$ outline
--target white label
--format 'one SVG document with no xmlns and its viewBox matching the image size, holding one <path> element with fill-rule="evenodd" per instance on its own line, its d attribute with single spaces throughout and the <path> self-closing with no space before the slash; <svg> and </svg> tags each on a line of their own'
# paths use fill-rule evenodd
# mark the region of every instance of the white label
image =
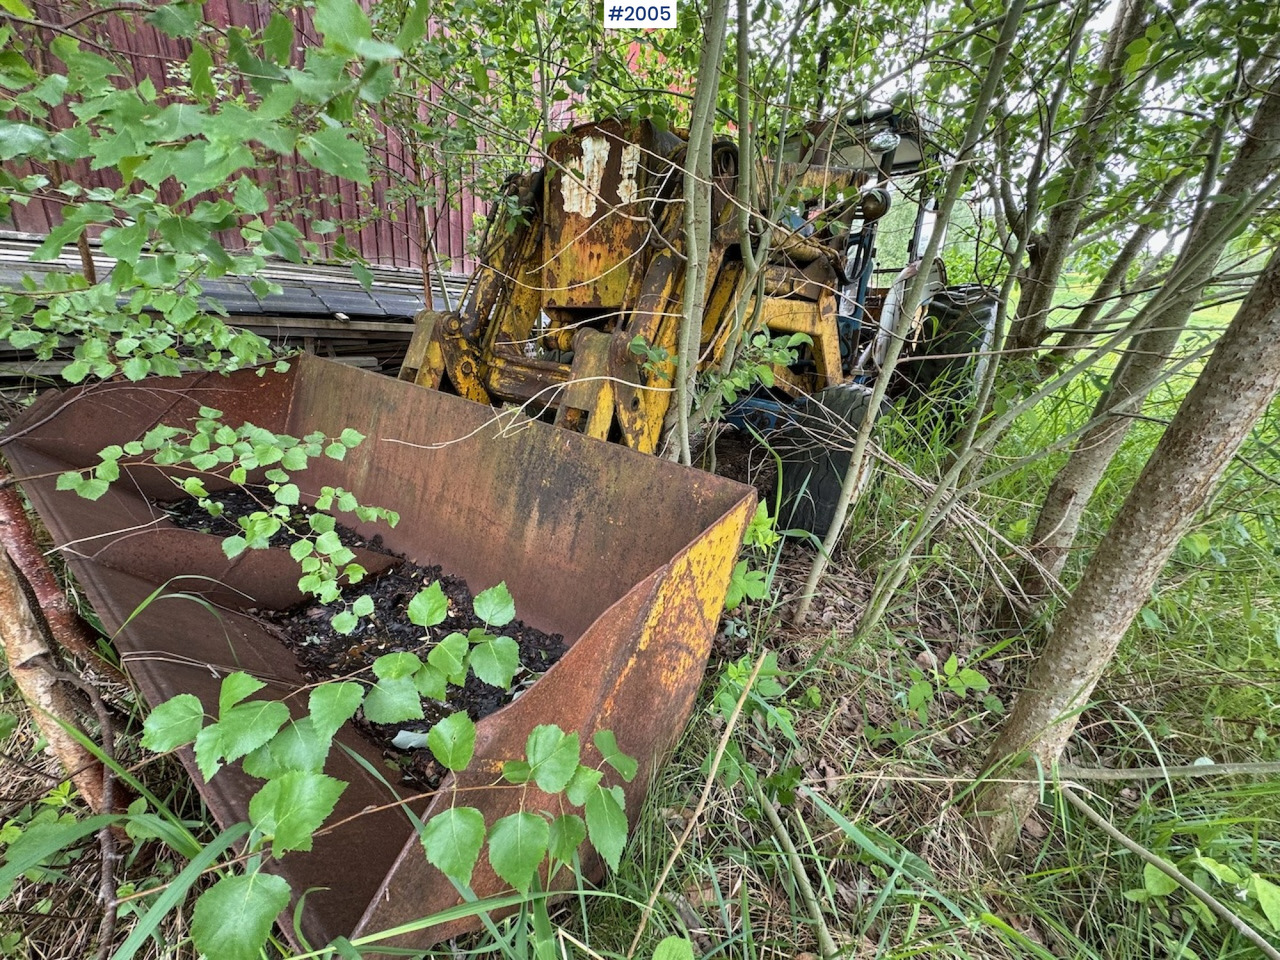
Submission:
<svg viewBox="0 0 1280 960">
<path fill-rule="evenodd" d="M 676 26 L 677 0 L 653 0 L 647 3 L 630 3 L 605 0 L 603 8 L 604 16 L 604 28 L 609 29 L 637 29 L 670 28 Z"/>
</svg>

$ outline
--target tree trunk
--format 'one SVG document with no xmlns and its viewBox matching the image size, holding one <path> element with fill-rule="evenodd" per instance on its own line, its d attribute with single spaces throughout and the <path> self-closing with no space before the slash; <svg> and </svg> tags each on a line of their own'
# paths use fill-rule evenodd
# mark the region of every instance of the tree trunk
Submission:
<svg viewBox="0 0 1280 960">
<path fill-rule="evenodd" d="M 1136 333 L 1093 412 L 1097 422 L 1078 440 L 1066 465 L 1055 478 L 1044 500 L 1030 544 L 1037 563 L 1028 565 L 1020 572 L 1023 594 L 1034 599 L 1046 596 L 1049 582 L 1042 572 L 1058 577 L 1074 542 L 1083 513 L 1100 479 L 1128 431 L 1132 418 L 1156 382 L 1216 267 L 1217 261 L 1242 217 L 1262 201 L 1261 186 L 1280 161 L 1280 78 L 1278 74 L 1265 92 L 1248 134 L 1219 186 L 1217 199 L 1192 226 L 1166 286 L 1141 310 L 1133 325 Z"/>
<path fill-rule="evenodd" d="M 1097 159 L 1101 151 L 1113 140 L 1118 95 L 1124 90 L 1126 47 L 1143 32 L 1146 20 L 1146 0 L 1124 0 L 1117 7 L 1115 19 L 1100 58 L 1102 77 L 1090 90 L 1085 103 L 1083 126 L 1068 151 L 1068 166 L 1074 171 L 1065 197 L 1051 210 L 1037 257 L 1028 268 L 1023 278 L 1017 309 L 1007 346 L 1013 350 L 1025 350 L 1039 346 L 1048 334 L 1047 321 L 1056 289 L 1086 208 L 1094 194 L 1098 179 Z M 1143 81 L 1134 81 L 1127 93 L 1131 96 Z"/>
<path fill-rule="evenodd" d="M 704 40 L 691 116 L 684 175 L 685 270 L 683 288 L 683 302 L 676 381 L 677 403 L 677 447 L 673 452 L 682 464 L 691 465 L 690 425 L 707 283 L 707 270 L 711 237 L 711 208 L 712 198 L 711 167 L 715 114 L 720 68 L 723 58 L 729 6 L 728 0 L 713 0 L 705 20 Z"/>
<path fill-rule="evenodd" d="M 1097 682 L 1179 540 L 1212 496 L 1225 470 L 1256 422 L 1280 389 L 1280 250 L 1276 251 L 1249 294 L 1146 465 L 1055 626 L 987 760 L 986 769 L 1002 777 L 1019 770 L 1025 782 L 991 782 L 979 795 L 978 810 L 988 814 L 984 830 L 996 855 L 1008 853 L 1039 794 L 1034 759 L 1042 770 L 1051 770 L 1057 762 Z"/>
<path fill-rule="evenodd" d="M 45 638 L 43 627 L 28 598 L 25 584 L 6 551 L 0 547 L 0 640 L 12 676 L 52 754 L 57 758 L 89 807 L 96 813 L 105 812 L 103 765 L 71 735 L 67 728 L 77 726 L 75 709 L 63 686 L 53 677 L 58 668 Z"/>
<path fill-rule="evenodd" d="M 35 535 L 17 492 L 12 486 L 0 487 L 0 548 L 6 551 L 29 586 L 54 642 L 83 662 L 89 670 L 97 672 L 110 681 L 128 685 L 128 679 L 98 651 L 96 635 L 70 603 L 37 542 Z"/>
</svg>

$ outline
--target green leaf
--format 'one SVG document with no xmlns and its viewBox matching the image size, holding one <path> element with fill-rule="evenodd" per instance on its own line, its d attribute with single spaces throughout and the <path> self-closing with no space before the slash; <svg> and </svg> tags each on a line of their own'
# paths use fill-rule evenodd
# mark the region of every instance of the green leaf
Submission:
<svg viewBox="0 0 1280 960">
<path fill-rule="evenodd" d="M 374 612 L 374 600 L 368 595 L 361 595 L 352 604 L 352 612 L 358 617 L 363 617 L 368 616 Z"/>
<path fill-rule="evenodd" d="M 510 623 L 515 617 L 515 604 L 504 582 L 481 592 L 474 599 L 474 613 L 491 628 L 500 628 Z"/>
<path fill-rule="evenodd" d="M 520 812 L 502 818 L 493 824 L 488 837 L 488 858 L 496 874 L 520 892 L 526 892 L 548 849 L 549 835 L 548 822 L 540 816 L 527 812 Z"/>
<path fill-rule="evenodd" d="M 351 51 L 356 40 L 372 38 L 370 22 L 358 3 L 353 0 L 318 0 L 314 17 L 315 26 L 323 36 L 326 46 L 345 51 Z"/>
<path fill-rule="evenodd" d="M 363 700 L 364 690 L 360 684 L 350 681 L 325 683 L 312 690 L 308 700 L 310 714 L 318 733 L 327 738 L 331 738 L 343 724 L 353 716 Z"/>
<path fill-rule="evenodd" d="M 46 152 L 50 142 L 48 135 L 37 127 L 27 124 L 0 120 L 0 160 L 9 160 L 19 156 L 41 156 Z"/>
<path fill-rule="evenodd" d="M 210 780 L 220 767 L 220 761 L 231 762 L 244 756 L 268 742 L 289 719 L 288 709 L 284 703 L 273 701 L 255 701 L 238 705 L 222 713 L 217 723 L 204 727 L 196 738 L 195 749 L 197 763 L 206 780 Z"/>
<path fill-rule="evenodd" d="M 359 445 L 367 437 L 352 428 L 347 427 L 343 429 L 339 437 L 340 442 L 345 446 L 349 448 L 353 448 Z"/>
<path fill-rule="evenodd" d="M 157 7 L 146 17 L 146 21 L 171 37 L 176 38 L 193 36 L 199 24 L 199 4 L 185 0 L 171 0 L 171 2 Z"/>
<path fill-rule="evenodd" d="M 203 725 L 204 713 L 200 700 L 192 694 L 180 694 L 160 704 L 149 714 L 144 722 L 144 732 L 141 742 L 147 749 L 162 753 L 195 740 Z"/>
<path fill-rule="evenodd" d="M 383 61 L 392 61 L 400 58 L 402 53 L 399 47 L 382 41 L 365 39 L 359 39 L 353 44 L 354 52 L 366 60 Z M 370 82 L 370 70 L 361 79 L 366 83 Z M 377 96 L 374 101 L 380 100 L 383 96 Z"/>
<path fill-rule="evenodd" d="M 422 666 L 422 662 L 416 655 L 406 652 L 398 652 L 377 657 L 372 666 L 373 672 L 378 678 L 392 680 L 411 676 Z"/>
<path fill-rule="evenodd" d="M 434 725 L 428 733 L 428 746 L 434 756 L 442 765 L 451 770 L 458 771 L 466 769 L 473 756 L 476 737 L 475 725 L 467 714 L 460 711 L 449 716 Z"/>
<path fill-rule="evenodd" d="M 125 227 L 109 228 L 102 233 L 102 251 L 106 255 L 131 264 L 136 263 L 148 235 L 147 227 L 142 222 Z"/>
<path fill-rule="evenodd" d="M 289 885 L 283 878 L 261 872 L 224 878 L 204 893 L 196 902 L 191 927 L 192 938 L 196 948 L 214 960 L 256 960 L 271 930 L 274 920 L 288 905 L 290 894 Z"/>
<path fill-rule="evenodd" d="M 330 814 L 346 786 L 344 782 L 318 772 L 292 771 L 268 782 L 251 799 L 249 808 L 250 820 L 266 837 L 272 838 L 272 855 L 278 858 L 289 850 L 311 850 L 314 834 Z"/>
<path fill-rule="evenodd" d="M 620 750 L 617 744 L 615 735 L 609 730 L 599 730 L 593 737 L 593 743 L 600 752 L 604 761 L 612 767 L 625 781 L 630 782 L 635 777 L 638 767 L 637 761 Z"/>
<path fill-rule="evenodd" d="M 477 677 L 489 685 L 504 689 L 510 689 L 515 674 L 520 667 L 518 643 L 507 637 L 496 637 L 481 642 L 472 649 L 470 656 L 470 667 Z"/>
<path fill-rule="evenodd" d="M 243 553 L 247 546 L 247 540 L 242 536 L 238 535 L 234 535 L 224 539 L 221 545 L 223 552 L 229 559 L 233 559 Z"/>
<path fill-rule="evenodd" d="M 422 590 L 410 601 L 407 612 L 411 622 L 424 628 L 439 625 L 448 615 L 448 602 L 438 581 Z"/>
<path fill-rule="evenodd" d="M 265 779 L 275 778 L 292 771 L 322 771 L 332 743 L 332 734 L 321 737 L 311 717 L 304 717 L 287 725 L 268 742 L 246 756 L 242 763 L 243 771 L 251 776 Z"/>
<path fill-rule="evenodd" d="M 430 664 L 426 664 L 416 671 L 413 678 L 419 694 L 423 697 L 439 700 L 445 700 L 447 693 L 447 677 L 440 671 Z"/>
<path fill-rule="evenodd" d="M 335 632 L 344 636 L 349 634 L 354 630 L 358 623 L 358 617 L 352 610 L 344 610 L 334 615 L 331 620 L 330 624 Z"/>
<path fill-rule="evenodd" d="M 1238 872 L 1229 865 L 1220 862 L 1213 858 L 1198 855 L 1192 859 L 1197 865 L 1205 869 L 1220 882 L 1230 884 L 1238 884 L 1242 882 L 1242 878 Z"/>
<path fill-rule="evenodd" d="M 233 825 L 205 845 L 196 844 L 195 849 L 184 853 L 192 859 L 176 877 L 168 883 L 165 889 L 149 902 L 147 912 L 133 919 L 128 937 L 112 953 L 113 960 L 131 960 L 151 939 L 153 933 L 163 920 L 169 917 L 172 911 L 182 904 L 191 888 L 221 856 L 223 852 L 241 839 L 249 830 L 249 824 L 242 822 Z"/>
<path fill-rule="evenodd" d="M 523 760 L 510 760 L 504 762 L 502 766 L 502 772 L 504 779 L 513 784 L 520 784 L 528 782 L 532 777 L 532 769 L 529 763 Z"/>
<path fill-rule="evenodd" d="M 479 61 L 472 61 L 470 69 L 471 78 L 477 91 L 482 94 L 487 94 L 490 88 L 490 78 L 487 65 Z"/>
<path fill-rule="evenodd" d="M 526 758 L 530 765 L 536 785 L 547 794 L 555 794 L 565 789 L 577 772 L 580 759 L 580 740 L 577 732 L 567 735 L 556 724 L 534 726 L 526 741 Z"/>
<path fill-rule="evenodd" d="M 278 65 L 287 66 L 291 58 L 294 39 L 294 28 L 291 19 L 279 12 L 274 12 L 262 36 L 263 53 Z"/>
<path fill-rule="evenodd" d="M 687 938 L 676 936 L 668 936 L 661 941 L 654 950 L 653 960 L 693 960 L 694 952 L 692 943 Z"/>
<path fill-rule="evenodd" d="M 428 662 L 447 677 L 452 682 L 460 685 L 465 682 L 469 645 L 466 638 L 463 634 L 455 632 L 447 636 L 433 647 L 428 654 Z"/>
<path fill-rule="evenodd" d="M 276 701 L 253 701 L 235 706 L 220 717 L 216 726 L 220 729 L 220 737 L 224 751 L 223 756 L 228 762 L 236 760 L 270 740 L 289 719 L 289 713 L 286 704 Z"/>
<path fill-rule="evenodd" d="M 301 263 L 303 258 L 301 249 L 298 243 L 298 232 L 292 224 L 277 222 L 266 229 L 262 235 L 262 243 L 267 252 L 273 255 L 279 256 L 294 263 Z"/>
<path fill-rule="evenodd" d="M 1247 887 L 1256 899 L 1263 914 L 1274 931 L 1280 932 L 1280 886 L 1254 873 L 1248 878 Z"/>
<path fill-rule="evenodd" d="M 210 231 L 206 226 L 186 217 L 170 217 L 160 221 L 158 228 L 160 235 L 177 252 L 189 253 L 201 251 L 210 239 Z"/>
<path fill-rule="evenodd" d="M 305 449 L 300 446 L 292 447 L 284 451 L 281 464 L 284 469 L 288 471 L 297 471 L 306 469 L 308 460 Z"/>
<path fill-rule="evenodd" d="M 626 843 L 628 827 L 626 818 L 624 796 L 620 787 L 607 788 L 598 785 L 591 793 L 585 806 L 586 821 L 591 844 L 613 870 L 617 870 Z"/>
<path fill-rule="evenodd" d="M 587 828 L 581 817 L 573 814 L 567 814 L 556 818 L 550 823 L 548 842 L 548 853 L 556 860 L 571 863 L 575 852 L 587 836 Z"/>
<path fill-rule="evenodd" d="M 474 867 L 485 838 L 485 823 L 483 815 L 479 810 L 469 807 L 452 807 L 432 817 L 425 825 L 420 836 L 428 860 L 446 875 L 463 885 L 469 885 Z"/>
<path fill-rule="evenodd" d="M 0 712 L 0 742 L 8 739 L 16 730 L 18 726 L 18 721 L 15 715 L 5 712 Z M 143 742 L 145 747 L 146 743 L 145 737 Z"/>
<path fill-rule="evenodd" d="M 266 687 L 265 683 L 244 672 L 237 672 L 229 675 L 222 681 L 219 698 L 219 718 L 225 716 L 229 710 L 252 694 Z"/>
<path fill-rule="evenodd" d="M 0 0 L 0 6 L 9 12 L 19 17 L 30 19 L 34 19 L 34 14 L 28 6 L 21 0 Z"/>
<path fill-rule="evenodd" d="M 206 782 L 211 781 L 222 765 L 221 731 L 216 723 L 202 729 L 197 736 L 194 745 L 194 753 L 197 766 L 202 776 Z"/>
<path fill-rule="evenodd" d="M 132 381 L 137 381 L 147 376 L 151 370 L 152 365 L 149 358 L 141 356 L 131 357 L 122 364 L 121 369 L 127 378 Z"/>
<path fill-rule="evenodd" d="M 78 487 L 76 492 L 83 498 L 91 501 L 95 501 L 105 494 L 109 488 L 109 484 L 105 479 L 97 478 L 84 480 Z"/>
<path fill-rule="evenodd" d="M 1204 557 L 1212 548 L 1212 542 L 1209 536 L 1201 531 L 1185 536 L 1180 544 L 1186 549 L 1198 560 Z"/>
<path fill-rule="evenodd" d="M 298 150 L 304 159 L 319 169 L 345 179 L 369 184 L 370 178 L 367 166 L 367 153 L 363 145 L 350 138 L 343 129 L 334 127 L 324 130 L 314 135 L 301 138 L 298 143 Z"/>
<path fill-rule="evenodd" d="M 371 290 L 374 279 L 374 275 L 365 265 L 358 262 L 351 262 L 351 269 L 352 273 L 365 291 Z"/>
<path fill-rule="evenodd" d="M 583 806 L 603 777 L 602 771 L 588 766 L 579 766 L 570 781 L 566 788 L 566 796 L 572 804 L 579 807 Z"/>
<path fill-rule="evenodd" d="M 296 484 L 288 483 L 281 486 L 274 492 L 274 498 L 276 503 L 288 506 L 296 506 L 300 501 L 300 491 Z"/>
<path fill-rule="evenodd" d="M 1144 887 L 1149 894 L 1156 896 L 1167 896 L 1178 890 L 1180 886 L 1178 882 L 1151 864 L 1145 864 L 1143 869 Z"/>
<path fill-rule="evenodd" d="M 190 73 L 192 90 L 195 96 L 202 101 L 209 101 L 215 96 L 216 90 L 211 74 L 213 63 L 211 55 L 206 47 L 198 43 L 192 43 L 192 50 L 187 62 Z"/>
<path fill-rule="evenodd" d="M 342 548 L 341 539 L 335 530 L 330 529 L 317 537 L 315 543 L 315 549 L 319 552 L 325 554 L 333 554 Z"/>
<path fill-rule="evenodd" d="M 406 51 L 420 40 L 425 33 L 427 3 L 420 0 L 411 5 L 395 41 L 395 45 L 402 51 Z"/>
<path fill-rule="evenodd" d="M 744 598 L 761 599 L 768 593 L 768 586 L 764 571 L 749 570 L 747 560 L 737 562 L 731 573 L 730 583 L 726 594 L 725 609 L 731 611 L 737 608 Z"/>
<path fill-rule="evenodd" d="M 416 686 L 412 677 L 400 677 L 391 679 L 382 679 L 365 695 L 364 706 L 365 717 L 371 722 L 385 724 L 396 723 L 411 719 L 422 719 L 423 715 L 420 697 Z"/>
</svg>

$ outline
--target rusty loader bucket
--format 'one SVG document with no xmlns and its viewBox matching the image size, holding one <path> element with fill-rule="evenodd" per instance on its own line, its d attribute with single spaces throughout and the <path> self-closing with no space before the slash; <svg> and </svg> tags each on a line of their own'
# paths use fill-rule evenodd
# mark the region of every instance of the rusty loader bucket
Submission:
<svg viewBox="0 0 1280 960">
<path fill-rule="evenodd" d="M 480 589 L 505 580 L 525 623 L 564 636 L 570 650 L 521 697 L 479 722 L 476 758 L 458 782 L 489 823 L 520 808 L 520 791 L 493 787 L 502 761 L 521 757 L 531 728 L 549 722 L 579 733 L 585 746 L 597 730 L 613 730 L 621 749 L 640 760 L 640 774 L 626 789 L 628 819 L 634 824 L 649 781 L 688 719 L 715 632 L 740 537 L 754 506 L 755 492 L 746 486 L 536 422 L 515 423 L 483 405 L 304 355 L 288 373 L 195 374 L 179 379 L 106 384 L 43 397 L 11 426 L 4 453 L 115 643 L 129 675 L 149 704 L 192 692 L 215 714 L 221 677 L 244 669 L 269 685 L 258 695 L 286 698 L 307 684 L 294 658 L 252 612 L 298 604 L 298 571 L 285 549 L 249 551 L 228 562 L 217 536 L 176 528 L 152 500 L 174 498 L 175 484 L 155 465 L 127 467 L 108 493 L 95 503 L 54 488 L 59 471 L 95 465 L 99 449 L 139 438 L 156 424 L 186 425 L 202 406 L 219 408 L 231 424 L 244 421 L 294 436 L 353 427 L 368 437 L 341 462 L 322 458 L 292 478 L 313 497 L 322 485 L 344 486 L 367 504 L 389 507 L 402 515 L 396 529 L 357 526 L 362 534 L 381 533 L 387 548 L 421 564 L 436 564 Z M 438 912 L 460 902 L 453 885 L 427 863 L 411 822 L 386 785 L 343 750 L 333 750 L 325 771 L 350 783 L 312 852 L 292 852 L 272 867 L 306 896 L 300 932 L 314 945 L 373 932 Z M 249 800 L 260 784 L 233 764 L 206 784 L 187 749 L 182 759 L 219 825 L 245 821 Z M 347 724 L 336 739 L 377 768 L 382 752 Z M 394 945 L 424 947 L 466 927 L 462 922 L 432 927 L 396 940 Z M 472 885 L 482 898 L 506 890 L 482 857 Z M 420 817 L 449 800 L 447 788 L 413 806 Z M 370 553 L 360 559 L 373 573 L 390 561 Z M 203 595 L 204 605 L 178 595 Z M 159 587 L 160 597 L 137 611 Z"/>
</svg>

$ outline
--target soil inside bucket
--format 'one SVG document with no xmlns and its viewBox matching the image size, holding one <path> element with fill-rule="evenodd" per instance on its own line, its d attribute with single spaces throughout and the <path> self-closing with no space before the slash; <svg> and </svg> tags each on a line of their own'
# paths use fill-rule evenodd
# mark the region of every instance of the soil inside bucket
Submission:
<svg viewBox="0 0 1280 960">
<path fill-rule="evenodd" d="M 264 487 L 250 485 L 210 493 L 207 499 L 223 511 L 216 515 L 210 513 L 195 497 L 185 497 L 168 501 L 157 501 L 156 505 L 166 513 L 175 525 L 185 529 L 226 537 L 244 533 L 237 521 L 259 511 L 269 511 L 277 506 L 271 493 Z M 307 519 L 311 511 L 304 506 L 296 506 L 291 509 L 291 516 L 269 540 L 270 547 L 288 547 L 298 538 L 293 529 L 309 531 Z M 343 545 L 352 548 L 363 548 L 387 554 L 380 535 L 367 539 L 340 523 L 335 528 Z"/>
<path fill-rule="evenodd" d="M 372 665 L 377 658 L 389 653 L 410 652 L 426 663 L 428 652 L 448 634 L 488 628 L 474 612 L 474 596 L 464 579 L 444 573 L 439 566 L 422 566 L 403 559 L 383 574 L 342 588 L 342 603 L 323 604 L 311 599 L 287 611 L 258 611 L 296 658 L 305 676 L 314 682 L 336 679 L 373 680 Z M 515 699 L 568 650 L 562 635 L 544 633 L 516 619 L 496 632 L 514 639 L 519 647 L 520 667 L 509 690 L 487 684 L 471 673 L 462 687 L 450 686 L 445 701 L 422 699 L 424 718 L 390 725 L 373 724 L 359 713 L 352 723 L 402 771 L 403 783 L 430 790 L 436 789 L 444 772 L 427 748 L 400 750 L 391 743 L 400 732 L 424 733 L 444 717 L 461 710 L 477 721 Z M 240 531 L 235 518 L 263 509 L 262 502 L 251 493 L 235 490 L 213 496 L 224 507 L 221 517 L 212 517 L 192 499 L 159 504 L 179 526 L 225 536 Z M 407 606 L 420 591 L 438 580 L 448 602 L 448 615 L 441 624 L 427 629 L 410 622 Z M 362 619 L 351 633 L 341 635 L 332 627 L 332 618 L 365 594 L 373 600 L 373 612 Z M 368 540 L 338 524 L 337 529 L 345 544 L 396 556 L 383 548 L 380 536 Z M 271 545 L 285 547 L 296 537 L 283 530 Z M 293 525 L 308 530 L 303 509 L 301 522 Z"/>
</svg>

